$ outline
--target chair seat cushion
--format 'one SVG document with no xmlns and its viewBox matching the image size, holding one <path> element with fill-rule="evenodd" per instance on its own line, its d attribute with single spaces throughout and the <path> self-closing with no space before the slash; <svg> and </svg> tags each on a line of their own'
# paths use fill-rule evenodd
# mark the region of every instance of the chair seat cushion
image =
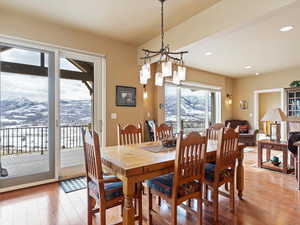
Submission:
<svg viewBox="0 0 300 225">
<path fill-rule="evenodd" d="M 147 185 L 151 188 L 164 194 L 170 197 L 171 197 L 172 193 L 173 180 L 174 174 L 172 173 L 164 175 L 147 180 Z M 181 197 L 192 193 L 197 192 L 201 190 L 201 183 L 197 182 L 198 181 L 194 181 L 189 183 L 181 185 L 178 190 L 178 196 L 176 197 Z"/>
<path fill-rule="evenodd" d="M 214 182 L 214 177 L 215 173 L 216 163 L 207 163 L 205 166 L 205 179 L 209 181 L 210 182 Z M 231 176 L 232 174 L 232 170 L 230 169 L 226 169 L 222 171 L 220 175 L 220 181 L 224 180 L 226 178 Z"/>
<path fill-rule="evenodd" d="M 123 185 L 121 181 L 119 182 L 105 183 L 104 185 L 105 199 L 107 200 L 111 200 L 115 198 L 120 197 L 123 195 Z M 91 181 L 89 181 L 88 184 L 90 192 L 90 194 L 94 197 L 99 199 L 102 196 L 99 196 L 99 193 L 98 186 L 95 182 Z M 105 177 L 104 178 L 105 180 Z"/>
</svg>

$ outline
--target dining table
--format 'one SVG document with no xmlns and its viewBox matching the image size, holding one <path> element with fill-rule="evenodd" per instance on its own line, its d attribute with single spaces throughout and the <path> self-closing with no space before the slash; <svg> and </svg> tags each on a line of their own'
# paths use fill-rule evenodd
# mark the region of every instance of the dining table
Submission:
<svg viewBox="0 0 300 225">
<path fill-rule="evenodd" d="M 131 145 L 113 146 L 102 147 L 101 150 L 102 165 L 103 169 L 114 175 L 123 182 L 124 205 L 123 212 L 123 225 L 131 225 L 135 224 L 135 210 L 133 204 L 133 199 L 135 192 L 136 184 L 155 177 L 173 172 L 174 170 L 176 151 L 175 147 L 168 148 L 163 146 L 161 142 L 146 142 L 144 143 Z M 236 182 L 238 193 L 238 197 L 242 200 L 244 185 L 244 168 L 243 164 L 244 150 L 245 144 L 238 144 L 237 162 L 237 171 Z M 207 163 L 216 161 L 217 151 L 217 142 L 213 140 L 209 140 L 207 145 L 206 158 Z"/>
</svg>

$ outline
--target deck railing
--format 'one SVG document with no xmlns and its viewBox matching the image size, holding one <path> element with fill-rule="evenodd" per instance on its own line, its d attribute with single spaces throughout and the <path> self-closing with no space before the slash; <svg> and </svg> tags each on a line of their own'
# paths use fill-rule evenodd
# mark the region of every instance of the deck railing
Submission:
<svg viewBox="0 0 300 225">
<path fill-rule="evenodd" d="M 201 132 L 205 132 L 206 128 L 206 123 L 205 119 L 203 119 L 195 121 L 181 120 L 181 126 L 183 129 L 184 133 L 188 133 L 194 131 Z M 177 126 L 177 122 L 173 121 L 166 121 L 166 123 L 172 125 L 173 129 L 173 132 L 176 132 Z"/>
<path fill-rule="evenodd" d="M 48 127 L 33 127 L 11 128 L 0 128 L 0 150 L 2 155 L 7 155 L 27 153 L 38 152 L 43 153 L 48 150 Z M 82 142 L 81 129 L 89 127 L 87 125 L 65 125 L 60 127 L 61 143 L 61 149 L 74 149 L 83 146 Z"/>
</svg>

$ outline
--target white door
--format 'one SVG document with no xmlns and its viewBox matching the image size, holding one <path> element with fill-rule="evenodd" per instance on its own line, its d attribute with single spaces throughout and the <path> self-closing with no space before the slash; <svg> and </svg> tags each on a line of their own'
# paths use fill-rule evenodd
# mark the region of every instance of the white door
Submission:
<svg viewBox="0 0 300 225">
<path fill-rule="evenodd" d="M 14 186 L 27 184 L 55 178 L 55 103 L 55 81 L 56 77 L 55 68 L 55 51 L 42 49 L 40 46 L 31 46 L 24 44 L 2 42 L 2 44 L 0 39 L 0 166 L 1 170 L 0 183 L 0 188 L 10 188 Z"/>
<path fill-rule="evenodd" d="M 59 177 L 62 179 L 69 177 L 79 176 L 85 174 L 83 146 L 81 132 L 82 134 L 82 129 L 94 128 L 100 133 L 100 137 L 105 136 L 102 132 L 103 124 L 102 119 L 103 111 L 102 107 L 103 103 L 102 93 L 104 92 L 102 70 L 103 72 L 104 58 L 99 56 L 95 56 L 67 51 L 61 51 L 59 59 L 60 71 L 60 79 L 58 92 L 59 100 L 59 112 L 58 116 L 60 137 L 59 138 L 59 164 Z M 103 144 L 104 137 L 103 137 L 100 142 Z"/>
</svg>

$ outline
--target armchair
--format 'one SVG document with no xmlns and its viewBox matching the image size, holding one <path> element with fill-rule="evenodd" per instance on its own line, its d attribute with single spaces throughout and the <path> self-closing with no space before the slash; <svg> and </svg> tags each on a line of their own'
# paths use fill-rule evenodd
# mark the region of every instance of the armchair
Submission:
<svg viewBox="0 0 300 225">
<path fill-rule="evenodd" d="M 238 126 L 240 126 L 240 131 L 239 142 L 243 143 L 248 146 L 255 146 L 256 144 L 256 138 L 258 131 L 257 129 L 251 129 L 251 127 L 248 121 L 246 120 L 226 120 L 225 122 L 225 126 L 226 126 L 229 124 L 231 126 L 229 127 L 234 129 Z"/>
</svg>

